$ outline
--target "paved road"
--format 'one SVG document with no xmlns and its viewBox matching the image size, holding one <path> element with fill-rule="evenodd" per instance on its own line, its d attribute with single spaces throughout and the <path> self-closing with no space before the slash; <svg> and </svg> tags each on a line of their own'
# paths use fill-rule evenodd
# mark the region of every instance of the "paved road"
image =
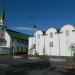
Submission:
<svg viewBox="0 0 75 75">
<path fill-rule="evenodd" d="M 59 75 L 58 72 L 52 71 L 50 71 L 47 69 L 43 70 L 37 70 L 39 71 L 35 70 L 31 71 L 25 75 Z"/>
<path fill-rule="evenodd" d="M 50 66 L 51 64 L 47 62 L 48 63 L 44 62 L 43 64 L 41 61 L 39 61 L 38 64 L 36 60 L 34 61 L 34 60 L 32 61 L 32 60 L 28 60 L 28 59 L 12 59 L 12 58 L 0 58 L 0 75 L 59 75 L 55 72 L 50 71 L 51 70 L 51 67 Z M 36 63 L 37 63 L 37 64 Z"/>
<path fill-rule="evenodd" d="M 15 67 L 5 65 L 1 64 L 3 65 L 0 65 L 0 75 L 59 75 L 57 72 L 53 71 L 52 72 L 50 67 L 49 67 L 42 69 L 34 69 L 36 68 L 33 69 L 32 67 L 32 69 L 28 67 L 23 66 L 25 67 L 22 66 L 22 67 L 19 65 L 18 65 Z M 2 68 L 2 66 L 3 66 L 3 67 Z"/>
<path fill-rule="evenodd" d="M 4 58 L 0 58 L 0 75 L 62 75 L 55 71 L 55 70 L 52 70 L 53 67 L 51 66 L 52 64 L 49 63 L 47 62 L 42 63 L 42 61 L 40 61 L 37 63 L 37 60 L 34 61 L 34 60 L 32 61 L 32 60 L 28 60 L 28 59 L 13 59 L 13 58 L 5 58 L 5 57 Z M 72 75 L 75 75 L 75 74 L 72 74 Z M 37 64 L 36 63 L 37 63 Z"/>
</svg>

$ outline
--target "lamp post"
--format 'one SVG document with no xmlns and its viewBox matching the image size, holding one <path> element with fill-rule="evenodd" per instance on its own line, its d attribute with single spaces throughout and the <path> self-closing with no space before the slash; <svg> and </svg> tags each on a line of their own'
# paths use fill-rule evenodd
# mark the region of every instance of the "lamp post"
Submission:
<svg viewBox="0 0 75 75">
<path fill-rule="evenodd" d="M 44 37 L 44 49 L 43 53 L 45 56 L 45 34 Z"/>
<path fill-rule="evenodd" d="M 43 52 L 43 56 L 45 54 L 45 44 L 44 44 L 43 51 L 42 51 Z M 44 35 L 40 35 L 44 37 Z M 44 39 L 45 40 L 45 39 Z M 44 43 L 45 43 L 45 42 Z"/>
<path fill-rule="evenodd" d="M 58 42 L 59 50 L 58 48 L 59 52 L 59 57 L 60 55 L 60 37 L 59 36 L 62 32 L 59 31 L 59 28 L 55 34 L 59 35 L 58 36 Z"/>
<path fill-rule="evenodd" d="M 59 34 L 58 32 L 58 36 L 59 44 L 59 57 L 60 55 L 60 41 Z"/>
<path fill-rule="evenodd" d="M 45 36 L 47 35 L 44 35 L 44 47 L 43 52 L 44 56 L 46 51 L 45 50 Z"/>
<path fill-rule="evenodd" d="M 43 51 L 43 55 L 45 55 L 45 35 L 41 35 L 44 37 L 44 44 Z"/>
<path fill-rule="evenodd" d="M 36 32 L 35 34 L 36 30 L 36 25 L 35 24 L 33 25 L 34 27 L 33 26 L 35 33 L 34 31 L 35 35 L 34 34 L 35 41 L 35 49 L 34 54 L 36 57 Z"/>
<path fill-rule="evenodd" d="M 47 54 L 46 53 L 46 52 L 45 48 L 46 50 L 45 45 L 46 47 L 45 43 L 46 39 L 45 38 L 47 34 L 43 35 L 40 35 L 44 37 L 44 44 L 43 51 L 43 55 Z"/>
<path fill-rule="evenodd" d="M 50 43 L 50 57 L 51 55 L 51 41 Z"/>
<path fill-rule="evenodd" d="M 35 57 L 36 55 L 36 33 L 34 37 L 35 37 Z"/>
<path fill-rule="evenodd" d="M 34 43 L 33 42 L 34 38 L 32 36 L 32 41 L 31 52 L 29 52 L 33 55 Z"/>
</svg>

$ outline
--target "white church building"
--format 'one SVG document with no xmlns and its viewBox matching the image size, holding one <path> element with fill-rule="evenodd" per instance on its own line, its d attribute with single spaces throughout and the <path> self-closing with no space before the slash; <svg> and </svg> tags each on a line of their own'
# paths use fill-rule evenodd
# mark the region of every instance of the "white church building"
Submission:
<svg viewBox="0 0 75 75">
<path fill-rule="evenodd" d="M 8 54 L 13 55 L 21 55 L 26 54 L 27 56 L 28 52 L 28 36 L 30 35 L 26 34 L 12 30 L 7 28 L 7 25 L 5 19 L 5 15 L 4 8 L 2 8 L 2 11 L 0 13 L 0 55 L 3 55 L 1 54 L 6 55 Z"/>
<path fill-rule="evenodd" d="M 44 32 L 40 30 L 36 31 L 34 34 L 34 36 L 29 37 L 29 49 L 28 54 L 31 55 L 37 55 L 35 54 L 40 55 L 55 56 L 72 56 L 72 54 L 70 48 L 71 44 L 74 43 L 75 43 L 75 27 L 73 25 L 67 24 L 62 27 L 61 28 L 61 29 L 50 28 L 47 30 L 45 31 L 47 32 Z"/>
</svg>

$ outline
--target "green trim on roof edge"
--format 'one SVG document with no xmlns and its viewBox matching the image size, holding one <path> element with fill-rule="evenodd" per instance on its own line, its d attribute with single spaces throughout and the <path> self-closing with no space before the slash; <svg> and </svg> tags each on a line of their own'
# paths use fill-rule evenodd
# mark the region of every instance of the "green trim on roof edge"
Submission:
<svg viewBox="0 0 75 75">
<path fill-rule="evenodd" d="M 8 29 L 6 29 L 6 30 L 10 36 L 12 38 L 22 40 L 27 41 L 29 36 L 26 34 L 18 32 Z"/>
</svg>

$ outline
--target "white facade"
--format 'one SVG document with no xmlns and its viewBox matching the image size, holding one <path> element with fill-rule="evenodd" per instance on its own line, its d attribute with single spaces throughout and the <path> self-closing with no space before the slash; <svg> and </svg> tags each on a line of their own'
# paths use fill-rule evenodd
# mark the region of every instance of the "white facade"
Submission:
<svg viewBox="0 0 75 75">
<path fill-rule="evenodd" d="M 5 14 L 4 9 L 3 7 L 0 15 L 0 54 L 27 54 L 28 44 L 28 37 L 27 33 L 26 35 L 22 33 L 11 30 L 7 29 L 6 26 L 5 20 L 5 16 L 4 12 Z"/>
<path fill-rule="evenodd" d="M 7 43 L 6 42 L 6 47 L 9 48 L 10 48 L 11 37 L 10 36 L 7 32 L 6 30 L 5 32 L 5 36 L 4 37 Z"/>
<path fill-rule="evenodd" d="M 10 54 L 10 46 L 11 38 L 9 34 L 6 32 L 8 31 L 4 31 L 4 38 L 6 41 L 6 43 L 2 44 L 0 44 L 0 54 Z"/>
<path fill-rule="evenodd" d="M 45 33 L 44 35 L 43 32 L 39 30 L 35 32 L 34 36 L 33 37 L 29 37 L 29 49 L 28 54 L 29 54 L 36 55 L 34 54 L 43 55 L 47 55 L 51 56 L 49 55 L 54 56 L 71 56 L 72 52 L 71 54 L 70 45 L 73 43 L 75 43 L 75 30 L 74 26 L 73 26 L 69 24 L 66 25 L 65 25 L 59 30 L 58 30 L 54 28 L 49 28 Z"/>
</svg>

